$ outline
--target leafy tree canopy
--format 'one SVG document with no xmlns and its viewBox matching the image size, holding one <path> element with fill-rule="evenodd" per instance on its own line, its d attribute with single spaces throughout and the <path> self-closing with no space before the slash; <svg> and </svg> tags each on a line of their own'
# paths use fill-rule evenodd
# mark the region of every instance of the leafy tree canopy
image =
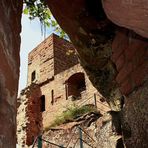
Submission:
<svg viewBox="0 0 148 148">
<path fill-rule="evenodd" d="M 55 32 L 59 33 L 61 37 L 66 38 L 68 37 L 66 33 L 61 29 L 57 22 L 52 15 L 45 2 L 45 0 L 23 0 L 24 6 L 23 13 L 27 15 L 29 15 L 29 19 L 32 20 L 36 18 L 40 18 L 39 19 L 41 23 L 41 30 L 43 35 L 43 29 L 44 27 L 44 31 L 46 27 L 51 27 L 55 28 Z"/>
</svg>

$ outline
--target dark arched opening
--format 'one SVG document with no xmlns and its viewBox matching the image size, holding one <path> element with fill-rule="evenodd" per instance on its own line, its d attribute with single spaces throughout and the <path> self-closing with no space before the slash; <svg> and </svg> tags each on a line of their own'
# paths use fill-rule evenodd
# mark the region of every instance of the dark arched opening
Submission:
<svg viewBox="0 0 148 148">
<path fill-rule="evenodd" d="M 67 97 L 73 96 L 71 97 L 75 100 L 76 99 L 80 99 L 81 97 L 81 93 L 86 90 L 85 80 L 84 73 L 77 73 L 73 75 L 67 80 Z"/>
</svg>

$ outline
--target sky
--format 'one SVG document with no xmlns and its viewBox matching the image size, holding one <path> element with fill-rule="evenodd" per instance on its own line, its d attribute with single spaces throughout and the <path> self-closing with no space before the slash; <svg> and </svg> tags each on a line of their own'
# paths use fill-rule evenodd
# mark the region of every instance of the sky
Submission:
<svg viewBox="0 0 148 148">
<path fill-rule="evenodd" d="M 23 15 L 22 18 L 22 25 L 21 40 L 21 44 L 20 57 L 21 61 L 20 70 L 19 89 L 18 93 L 24 88 L 26 87 L 27 79 L 27 73 L 28 57 L 28 53 L 33 49 L 41 42 L 45 39 L 44 38 L 41 33 L 41 31 L 40 22 L 36 19 L 32 21 L 30 21 L 26 15 Z M 53 29 L 47 29 L 46 32 L 46 37 L 48 37 L 53 31 Z"/>
</svg>

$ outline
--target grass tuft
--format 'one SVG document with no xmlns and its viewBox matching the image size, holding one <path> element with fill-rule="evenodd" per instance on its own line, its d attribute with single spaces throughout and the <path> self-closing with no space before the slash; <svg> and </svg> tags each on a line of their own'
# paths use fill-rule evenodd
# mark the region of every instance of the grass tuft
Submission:
<svg viewBox="0 0 148 148">
<path fill-rule="evenodd" d="M 75 105 L 70 107 L 60 115 L 56 117 L 52 124 L 47 127 L 44 128 L 44 131 L 47 131 L 52 127 L 58 126 L 62 124 L 74 121 L 75 119 L 87 113 L 91 112 L 95 112 L 98 110 L 92 105 L 86 105 L 79 107 Z"/>
</svg>

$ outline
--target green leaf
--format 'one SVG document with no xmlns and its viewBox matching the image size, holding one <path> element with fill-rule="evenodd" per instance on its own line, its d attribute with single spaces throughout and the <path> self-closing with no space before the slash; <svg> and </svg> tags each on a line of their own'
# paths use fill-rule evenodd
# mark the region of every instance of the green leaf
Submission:
<svg viewBox="0 0 148 148">
<path fill-rule="evenodd" d="M 29 12 L 29 11 L 26 7 L 23 11 L 23 13 L 27 15 Z"/>
<path fill-rule="evenodd" d="M 53 27 L 56 27 L 57 26 L 57 22 L 55 20 L 51 20 L 51 23 Z"/>
<path fill-rule="evenodd" d="M 57 22 L 52 15 L 51 11 L 48 8 L 47 3 L 46 5 L 45 0 L 23 0 L 24 6 L 25 4 L 25 9 L 23 11 L 24 14 L 28 15 L 29 19 L 32 20 L 36 18 L 39 18 L 40 22 L 43 24 L 47 27 L 52 27 L 54 28 L 56 32 L 58 32 L 62 38 L 68 38 L 68 37 L 65 32 L 61 29 Z"/>
</svg>

